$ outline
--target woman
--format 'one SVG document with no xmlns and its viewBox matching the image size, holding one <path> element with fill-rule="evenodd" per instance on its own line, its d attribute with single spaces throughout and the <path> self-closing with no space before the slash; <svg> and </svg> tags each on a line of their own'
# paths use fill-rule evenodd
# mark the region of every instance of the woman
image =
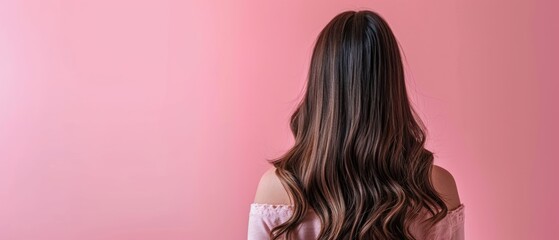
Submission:
<svg viewBox="0 0 559 240">
<path fill-rule="evenodd" d="M 346 11 L 334 17 L 320 33 L 313 51 L 305 95 L 292 116 L 290 126 L 295 138 L 295 145 L 279 159 L 269 160 L 273 166 L 261 178 L 250 213 L 247 238 L 251 239 L 464 239 L 464 206 L 460 201 L 454 178 L 448 171 L 434 164 L 433 153 L 423 147 L 427 136 L 425 127 L 411 106 L 407 95 L 401 58 L 397 40 L 385 20 L 372 10 Z"/>
</svg>

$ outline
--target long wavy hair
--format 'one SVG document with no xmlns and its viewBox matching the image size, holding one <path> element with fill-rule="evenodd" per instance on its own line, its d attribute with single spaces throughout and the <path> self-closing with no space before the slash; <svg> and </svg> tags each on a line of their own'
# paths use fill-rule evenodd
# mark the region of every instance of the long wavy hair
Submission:
<svg viewBox="0 0 559 240">
<path fill-rule="evenodd" d="M 378 14 L 369 10 L 343 12 L 333 18 L 319 34 L 313 50 L 305 93 L 290 119 L 290 127 L 295 139 L 294 146 L 279 158 L 267 160 L 277 168 L 276 173 L 293 203 L 293 214 L 290 219 L 272 229 L 270 236 L 273 240 L 283 237 L 290 240 L 293 233 L 304 218 L 308 210 L 312 209 L 320 217 L 321 229 L 318 239 L 415 239 L 409 228 L 411 221 L 420 215 L 423 208 L 432 214 L 425 221 L 429 229 L 448 214 L 448 210 L 440 195 L 436 192 L 430 179 L 434 154 L 425 148 L 426 132 L 425 127 L 410 103 L 407 94 L 399 45 L 387 22 Z"/>
</svg>

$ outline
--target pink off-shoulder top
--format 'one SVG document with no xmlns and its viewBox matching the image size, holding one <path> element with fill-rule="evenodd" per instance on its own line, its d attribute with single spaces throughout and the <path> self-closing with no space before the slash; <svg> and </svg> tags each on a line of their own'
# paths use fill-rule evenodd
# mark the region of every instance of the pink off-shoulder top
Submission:
<svg viewBox="0 0 559 240">
<path fill-rule="evenodd" d="M 253 203 L 250 206 L 248 229 L 248 240 L 264 240 L 269 239 L 269 234 L 272 228 L 288 220 L 292 213 L 293 209 L 293 205 Z M 419 224 L 419 220 L 412 224 L 410 230 L 412 235 L 417 239 L 440 240 L 465 240 L 464 228 L 465 208 L 464 204 L 460 204 L 457 208 L 450 210 L 445 218 L 436 224 L 430 232 L 426 232 Z M 298 228 L 296 232 L 296 239 L 303 240 L 307 240 L 316 239 L 320 230 L 320 221 L 315 212 L 310 209 L 303 222 Z"/>
</svg>

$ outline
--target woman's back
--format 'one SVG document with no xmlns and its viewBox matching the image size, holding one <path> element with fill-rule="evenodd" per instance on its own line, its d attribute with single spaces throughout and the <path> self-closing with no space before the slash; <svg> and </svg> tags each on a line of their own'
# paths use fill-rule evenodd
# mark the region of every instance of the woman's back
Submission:
<svg viewBox="0 0 559 240">
<path fill-rule="evenodd" d="M 288 220 L 293 213 L 293 207 L 288 194 L 275 173 L 275 168 L 272 167 L 262 175 L 261 179 L 258 185 L 254 201 L 250 207 L 248 230 L 248 240 L 256 240 L 269 239 L 270 230 L 276 226 Z M 465 205 L 461 203 L 455 181 L 450 172 L 439 166 L 433 164 L 431 179 L 436 190 L 442 196 L 449 210 L 447 216 L 435 225 L 435 226 L 430 232 L 426 232 L 425 227 L 416 220 L 411 226 L 410 232 L 416 239 L 455 240 L 461 240 L 465 238 L 464 233 Z M 320 230 L 320 221 L 314 211 L 310 210 L 295 234 L 297 240 L 316 239 Z M 423 211 L 425 219 L 429 216 L 427 211 Z"/>
<path fill-rule="evenodd" d="M 426 148 L 427 134 L 425 126 L 413 108 L 407 93 L 403 63 L 398 41 L 386 21 L 377 13 L 367 10 L 342 12 L 333 18 L 318 35 L 311 58 L 305 93 L 290 119 L 290 128 L 294 138 L 294 145 L 281 156 L 268 162 L 276 167 L 263 176 L 252 210 L 249 230 L 251 239 L 267 239 L 269 232 L 273 240 L 296 233 L 307 234 L 312 240 L 320 228 L 319 239 L 398 239 L 427 238 L 422 232 L 439 222 L 434 231 L 454 231 L 455 226 L 460 226 L 462 210 L 452 175 L 440 167 L 434 167 L 434 153 Z M 424 226 L 418 226 L 408 220 L 427 216 Z"/>
</svg>

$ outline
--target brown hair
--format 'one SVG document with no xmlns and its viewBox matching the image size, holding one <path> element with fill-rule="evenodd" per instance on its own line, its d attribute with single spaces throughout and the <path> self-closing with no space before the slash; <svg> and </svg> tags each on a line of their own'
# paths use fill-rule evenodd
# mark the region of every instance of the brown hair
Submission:
<svg viewBox="0 0 559 240">
<path fill-rule="evenodd" d="M 418 216 L 421 209 L 427 209 L 432 215 L 429 219 L 429 228 L 446 216 L 448 209 L 440 196 L 435 190 L 430 179 L 433 162 L 433 153 L 424 148 L 426 133 L 425 127 L 410 104 L 407 94 L 399 45 L 386 21 L 375 12 L 368 10 L 356 11 L 345 11 L 334 17 L 319 34 L 312 55 L 305 94 L 291 117 L 290 126 L 295 139 L 294 146 L 282 156 L 268 161 L 276 167 L 276 172 L 294 204 L 293 214 L 289 220 L 272 229 L 270 238 L 279 239 L 282 235 L 289 239 L 310 208 L 316 212 L 321 222 L 321 230 L 318 239 L 415 239 L 409 232 L 410 221 Z"/>
</svg>

